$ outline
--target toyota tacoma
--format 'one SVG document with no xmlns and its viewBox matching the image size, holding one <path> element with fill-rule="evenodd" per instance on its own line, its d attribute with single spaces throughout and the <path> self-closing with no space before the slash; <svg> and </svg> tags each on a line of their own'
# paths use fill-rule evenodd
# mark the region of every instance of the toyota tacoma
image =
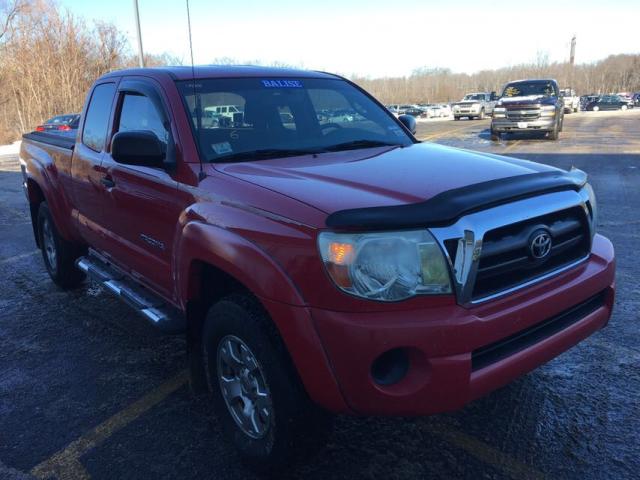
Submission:
<svg viewBox="0 0 640 480">
<path fill-rule="evenodd" d="M 614 251 L 611 242 L 596 232 L 597 210 L 595 195 L 583 171 L 565 171 L 537 163 L 417 142 L 413 117 L 396 117 L 371 96 L 347 79 L 325 73 L 255 67 L 218 67 L 135 69 L 112 72 L 96 80 L 86 99 L 76 140 L 39 131 L 24 136 L 19 157 L 36 241 L 51 279 L 64 290 L 78 286 L 86 275 L 121 299 L 162 332 L 186 334 L 192 388 L 197 392 L 209 392 L 223 430 L 245 458 L 262 468 L 275 468 L 328 432 L 332 413 L 416 416 L 456 410 L 556 357 L 609 323 L 614 296 Z M 513 97 L 536 95 L 527 106 L 544 107 L 548 91 L 514 84 Z M 207 113 L 232 104 L 237 109 L 233 122 L 207 122 Z M 331 112 L 350 112 L 349 122 Z"/>
</svg>

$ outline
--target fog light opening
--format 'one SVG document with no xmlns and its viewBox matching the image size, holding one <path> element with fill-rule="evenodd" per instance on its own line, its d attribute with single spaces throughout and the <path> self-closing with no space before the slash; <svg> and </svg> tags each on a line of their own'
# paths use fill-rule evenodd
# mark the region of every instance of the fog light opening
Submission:
<svg viewBox="0 0 640 480">
<path fill-rule="evenodd" d="M 384 353 L 375 359 L 371 367 L 371 375 L 375 383 L 382 386 L 387 386 L 395 384 L 402 380 L 406 375 L 409 369 L 409 359 L 403 348 L 395 348 Z"/>
</svg>

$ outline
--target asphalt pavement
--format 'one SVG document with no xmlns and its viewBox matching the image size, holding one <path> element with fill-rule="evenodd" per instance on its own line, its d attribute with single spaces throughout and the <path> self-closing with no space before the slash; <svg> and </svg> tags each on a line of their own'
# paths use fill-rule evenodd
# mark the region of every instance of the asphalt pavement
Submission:
<svg viewBox="0 0 640 480">
<path fill-rule="evenodd" d="M 632 479 L 640 473 L 640 263 L 636 249 L 640 243 L 640 112 L 590 112 L 568 115 L 559 142 L 527 135 L 512 135 L 494 143 L 489 139 L 489 121 L 420 122 L 418 137 L 454 147 L 514 156 L 564 168 L 577 167 L 587 172 L 598 196 L 598 230 L 613 240 L 617 255 L 617 299 L 612 320 L 606 328 L 544 366 L 455 413 L 422 418 L 365 418 L 339 417 L 328 445 L 302 465 L 293 466 L 284 477 L 295 479 L 535 479 Z M 186 383 L 186 358 L 183 338 L 158 335 L 123 304 L 91 282 L 72 292 L 61 292 L 50 282 L 33 239 L 16 156 L 0 156 L 0 429 L 0 479 L 45 478 L 72 479 L 254 479 L 255 474 L 243 467 L 233 450 L 225 443 L 207 397 L 193 398 Z"/>
</svg>

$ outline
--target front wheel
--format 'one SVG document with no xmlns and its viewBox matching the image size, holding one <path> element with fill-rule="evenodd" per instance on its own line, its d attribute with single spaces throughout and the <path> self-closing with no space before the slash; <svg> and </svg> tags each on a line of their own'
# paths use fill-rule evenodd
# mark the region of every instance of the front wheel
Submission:
<svg viewBox="0 0 640 480">
<path fill-rule="evenodd" d="M 551 140 L 558 140 L 559 136 L 560 128 L 560 122 L 556 121 L 555 125 L 553 130 L 548 133 L 548 138 Z"/>
<path fill-rule="evenodd" d="M 621 108 L 622 111 L 626 111 L 628 108 L 628 106 L 626 105 L 622 105 Z"/>
<path fill-rule="evenodd" d="M 256 469 L 262 471 L 278 470 L 302 452 L 310 453 L 318 449 L 318 444 L 323 442 L 331 426 L 331 417 L 312 404 L 298 378 L 297 373 L 271 320 L 258 301 L 249 295 L 234 294 L 219 301 L 210 308 L 205 321 L 202 340 L 203 352 L 209 387 L 213 394 L 214 407 L 226 436 L 246 460 Z"/>
<path fill-rule="evenodd" d="M 591 109 L 595 112 L 598 112 L 600 110 L 598 106 L 595 106 Z"/>
<path fill-rule="evenodd" d="M 491 139 L 493 141 L 499 141 L 500 139 L 500 133 L 493 129 L 493 126 L 490 131 Z"/>
<path fill-rule="evenodd" d="M 476 117 L 480 120 L 483 120 L 485 117 L 485 110 L 483 109 L 482 108 L 478 117 Z"/>
<path fill-rule="evenodd" d="M 454 120 L 457 121 L 461 120 L 460 119 L 460 116 L 454 116 Z"/>
</svg>

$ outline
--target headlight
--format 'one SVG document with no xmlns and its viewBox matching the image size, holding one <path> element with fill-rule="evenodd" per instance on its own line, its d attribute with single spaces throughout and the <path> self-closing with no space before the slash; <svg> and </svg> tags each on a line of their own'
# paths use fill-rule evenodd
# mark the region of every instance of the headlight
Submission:
<svg viewBox="0 0 640 480">
<path fill-rule="evenodd" d="M 495 107 L 494 110 L 494 112 L 499 113 L 504 113 L 506 112 L 506 108 L 504 107 Z"/>
<path fill-rule="evenodd" d="M 596 230 L 597 220 L 597 203 L 595 193 L 592 187 L 589 183 L 586 183 L 584 188 L 588 195 L 588 199 L 590 207 L 591 212 L 592 222 L 593 229 L 592 230 L 594 234 Z"/>
<path fill-rule="evenodd" d="M 555 111 L 555 106 L 547 105 L 549 106 L 542 106 L 541 109 L 541 116 L 546 117 L 550 117 L 555 116 L 556 112 Z"/>
<path fill-rule="evenodd" d="M 350 294 L 369 299 L 383 301 L 396 301 L 422 294 L 444 294 L 451 293 L 449 270 L 442 251 L 433 236 L 426 230 L 416 231 L 368 233 L 360 234 L 341 234 L 329 232 L 321 232 L 318 240 L 321 257 L 331 278 L 338 288 Z"/>
</svg>

